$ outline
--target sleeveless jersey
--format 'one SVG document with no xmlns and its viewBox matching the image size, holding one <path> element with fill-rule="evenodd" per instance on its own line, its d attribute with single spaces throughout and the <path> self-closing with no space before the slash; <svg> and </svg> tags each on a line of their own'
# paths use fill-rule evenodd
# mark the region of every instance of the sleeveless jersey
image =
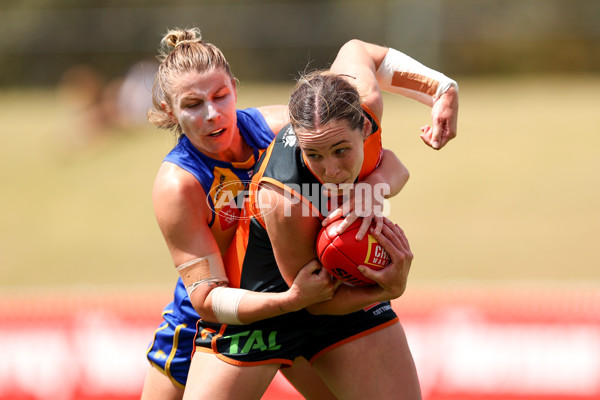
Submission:
<svg viewBox="0 0 600 400">
<path fill-rule="evenodd" d="M 199 319 L 197 325 L 196 350 L 216 355 L 220 359 L 233 365 L 248 366 L 270 363 L 285 366 L 291 365 L 296 358 L 302 356 L 312 363 L 329 351 L 397 323 L 398 319 L 389 302 L 381 302 L 346 315 L 312 315 L 305 309 L 262 320 L 246 325 L 231 325 L 212 323 Z M 262 182 L 268 182 L 296 195 L 316 212 L 312 215 L 322 217 L 322 209 L 330 199 L 320 197 L 322 185 L 310 171 L 304 161 L 300 150 L 296 145 L 294 131 L 288 126 L 282 130 L 257 163 L 244 209 L 234 240 L 225 257 L 226 270 L 230 286 L 262 292 L 281 292 L 288 289 L 275 260 L 270 240 L 257 207 L 254 188 Z M 375 153 L 367 155 L 366 160 L 376 160 L 362 172 L 367 175 L 376 165 L 382 149 L 375 147 Z"/>
<path fill-rule="evenodd" d="M 222 253 L 227 247 L 233 237 L 241 209 L 231 206 L 231 199 L 245 189 L 251 178 L 254 166 L 261 153 L 273 141 L 273 134 L 260 112 L 255 107 L 243 110 L 237 110 L 237 125 L 242 136 L 248 145 L 254 149 L 253 155 L 244 162 L 226 162 L 211 158 L 196 149 L 185 135 L 180 138 L 178 143 L 163 160 L 172 163 L 189 172 L 197 179 L 204 189 L 211 214 L 208 223 Z"/>
<path fill-rule="evenodd" d="M 306 164 L 292 128 L 288 123 L 279 133 L 257 163 L 245 206 L 244 215 L 239 224 L 233 241 L 224 258 L 227 275 L 229 279 L 229 286 L 262 292 L 283 292 L 289 288 L 279 271 L 272 248 L 256 198 L 256 189 L 262 183 L 269 183 L 277 186 L 293 196 L 297 196 L 313 210 L 313 214 L 321 218 L 337 207 L 329 205 L 329 199 L 322 195 L 322 184 L 311 172 Z M 364 160 L 358 180 L 368 175 L 377 167 L 381 159 L 382 149 L 380 124 L 365 105 L 364 108 L 365 116 L 371 120 L 374 129 L 364 142 Z"/>
<path fill-rule="evenodd" d="M 211 213 L 209 226 L 222 252 L 228 246 L 235 231 L 239 210 L 233 209 L 227 202 L 228 198 L 239 190 L 243 190 L 250 179 L 255 162 L 273 140 L 273 133 L 259 111 L 254 108 L 237 111 L 237 125 L 244 140 L 256 151 L 245 163 L 230 163 L 213 159 L 200 152 L 194 147 L 186 136 L 182 136 L 177 144 L 163 160 L 177 165 L 192 174 L 202 186 L 206 194 Z M 166 305 L 163 311 L 163 321 L 157 329 L 147 352 L 148 360 L 171 379 L 173 383 L 180 387 L 185 385 L 194 347 L 194 338 L 196 334 L 196 323 L 199 318 L 190 301 L 180 277 L 175 287 L 173 301 Z"/>
</svg>

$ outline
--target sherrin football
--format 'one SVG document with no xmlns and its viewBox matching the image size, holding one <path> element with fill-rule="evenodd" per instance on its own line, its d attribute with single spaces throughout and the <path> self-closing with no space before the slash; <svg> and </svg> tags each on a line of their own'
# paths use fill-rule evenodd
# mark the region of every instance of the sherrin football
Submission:
<svg viewBox="0 0 600 400">
<path fill-rule="evenodd" d="M 332 275 L 342 281 L 359 286 L 368 286 L 376 283 L 365 276 L 356 267 L 363 265 L 377 270 L 386 267 L 391 261 L 389 255 L 371 234 L 367 233 L 361 241 L 357 241 L 355 237 L 363 219 L 359 218 L 338 236 L 336 229 L 342 223 L 343 219 L 339 219 L 322 228 L 318 235 L 316 245 L 318 257 L 323 267 Z"/>
</svg>

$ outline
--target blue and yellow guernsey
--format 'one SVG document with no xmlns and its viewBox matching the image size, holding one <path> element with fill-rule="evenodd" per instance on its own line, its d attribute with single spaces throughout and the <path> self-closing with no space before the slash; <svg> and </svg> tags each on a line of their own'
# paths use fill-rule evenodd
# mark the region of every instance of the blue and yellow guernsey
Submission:
<svg viewBox="0 0 600 400">
<path fill-rule="evenodd" d="M 237 110 L 237 125 L 242 136 L 248 145 L 254 149 L 253 155 L 243 163 L 231 163 L 210 158 L 196 149 L 184 134 L 163 161 L 172 163 L 191 173 L 203 187 L 211 213 L 209 226 L 222 252 L 228 247 L 235 233 L 240 209 L 232 205 L 230 200 L 246 188 L 250 180 L 255 163 L 274 138 L 274 134 L 259 111 L 255 108 Z M 185 385 L 194 345 L 198 315 L 192 306 L 182 281 L 178 279 L 174 294 L 174 300 L 163 309 L 163 321 L 156 331 L 147 353 L 148 360 L 162 371 L 178 386 Z"/>
<path fill-rule="evenodd" d="M 207 196 L 207 201 L 211 214 L 209 221 L 209 226 L 222 252 L 224 252 L 232 240 L 238 220 L 240 209 L 231 205 L 231 199 L 246 188 L 251 178 L 254 166 L 260 155 L 268 146 L 274 138 L 274 135 L 261 114 L 255 107 L 243 110 L 237 110 L 237 123 L 240 133 L 248 145 L 255 150 L 253 154 L 248 160 L 241 162 L 227 162 L 214 159 L 207 156 L 196 149 L 185 135 L 181 137 L 178 143 L 164 159 L 164 161 L 173 163 L 192 174 L 202 186 Z"/>
</svg>

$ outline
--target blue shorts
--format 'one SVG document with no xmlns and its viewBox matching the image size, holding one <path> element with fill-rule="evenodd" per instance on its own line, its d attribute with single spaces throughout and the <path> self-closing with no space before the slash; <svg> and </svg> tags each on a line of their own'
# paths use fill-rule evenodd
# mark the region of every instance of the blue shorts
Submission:
<svg viewBox="0 0 600 400">
<path fill-rule="evenodd" d="M 195 341 L 197 351 L 214 354 L 222 360 L 234 365 L 249 366 L 275 363 L 284 366 L 291 366 L 295 358 L 302 356 L 312 363 L 322 355 L 339 346 L 375 332 L 399 321 L 389 302 L 384 302 L 350 314 L 337 316 L 315 316 L 303 310 L 260 321 L 247 325 L 230 325 L 210 323 L 202 320 L 198 321 L 198 334 Z"/>
<path fill-rule="evenodd" d="M 199 318 L 190 301 L 182 281 L 179 278 L 174 293 L 174 300 L 165 307 L 162 314 L 164 320 L 159 326 L 155 332 L 154 338 L 147 351 L 147 357 L 149 361 L 163 372 L 177 385 L 181 387 L 185 386 L 194 348 L 194 340 L 196 333 L 196 324 Z"/>
</svg>

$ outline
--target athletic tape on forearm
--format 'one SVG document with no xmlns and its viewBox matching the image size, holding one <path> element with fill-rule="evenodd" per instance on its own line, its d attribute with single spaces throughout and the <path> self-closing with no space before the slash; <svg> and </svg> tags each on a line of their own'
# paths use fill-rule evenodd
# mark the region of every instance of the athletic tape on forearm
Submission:
<svg viewBox="0 0 600 400">
<path fill-rule="evenodd" d="M 376 72 L 376 77 L 381 89 L 389 92 L 403 95 L 431 106 L 436 100 L 452 86 L 457 87 L 457 83 L 443 74 L 424 65 L 397 50 L 390 48 L 380 66 Z"/>
<path fill-rule="evenodd" d="M 219 323 L 233 325 L 244 325 L 238 318 L 238 309 L 242 298 L 249 290 L 218 286 L 211 291 L 212 295 L 212 309 Z"/>
<path fill-rule="evenodd" d="M 189 296 L 198 287 L 204 283 L 213 283 L 228 282 L 221 257 L 220 253 L 214 253 L 207 256 L 191 260 L 177 267 L 177 270 L 181 277 Z"/>
</svg>

